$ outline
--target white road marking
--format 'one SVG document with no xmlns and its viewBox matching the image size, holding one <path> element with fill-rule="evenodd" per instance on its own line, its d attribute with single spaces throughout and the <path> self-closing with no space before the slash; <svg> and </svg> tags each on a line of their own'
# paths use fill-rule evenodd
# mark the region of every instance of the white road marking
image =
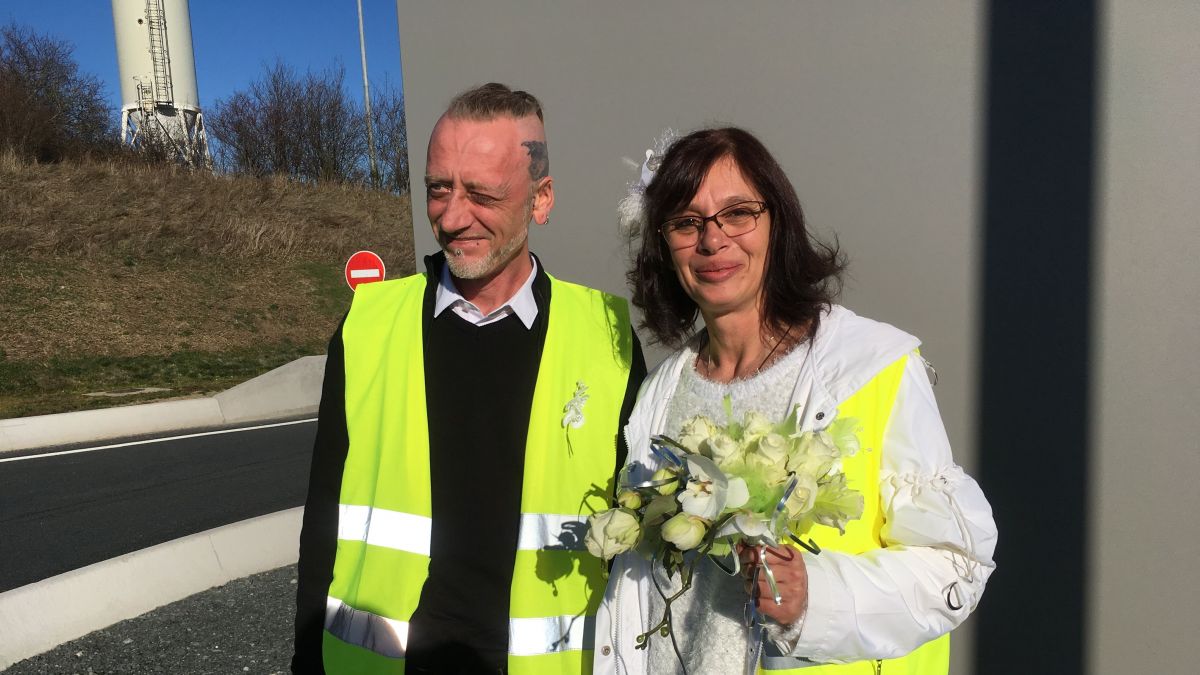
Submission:
<svg viewBox="0 0 1200 675">
<path fill-rule="evenodd" d="M 38 454 L 9 458 L 0 458 L 0 463 L 28 460 L 124 447 L 192 438 L 270 428 L 313 422 L 318 418 L 310 418 L 298 420 L 254 426 L 195 433 L 168 437 L 150 439 L 93 447 Z"/>
</svg>

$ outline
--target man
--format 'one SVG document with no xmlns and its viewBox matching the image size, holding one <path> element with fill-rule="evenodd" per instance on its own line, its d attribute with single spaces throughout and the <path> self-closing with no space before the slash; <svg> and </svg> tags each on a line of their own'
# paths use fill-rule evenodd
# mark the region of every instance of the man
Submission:
<svg viewBox="0 0 1200 675">
<path fill-rule="evenodd" d="M 429 143 L 426 182 L 428 216 L 442 253 L 426 258 L 426 274 L 358 287 L 350 311 L 331 341 L 301 538 L 294 672 L 446 672 L 579 673 L 590 669 L 591 621 L 604 591 L 603 567 L 581 545 L 587 514 L 604 506 L 616 470 L 624 460 L 623 427 L 646 368 L 623 300 L 551 278 L 527 248 L 528 222 L 547 223 L 554 201 L 540 102 L 528 93 L 491 83 L 458 95 L 438 122 Z"/>
</svg>

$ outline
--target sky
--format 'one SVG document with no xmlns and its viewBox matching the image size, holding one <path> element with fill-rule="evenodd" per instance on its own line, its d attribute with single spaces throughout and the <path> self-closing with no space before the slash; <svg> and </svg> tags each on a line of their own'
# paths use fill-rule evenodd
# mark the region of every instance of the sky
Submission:
<svg viewBox="0 0 1200 675">
<path fill-rule="evenodd" d="M 362 100 L 361 71 L 356 0 L 195 0 L 189 3 L 199 94 L 202 109 L 211 108 L 214 101 L 225 98 L 261 76 L 266 66 L 281 60 L 301 73 L 307 70 L 320 71 L 340 64 L 345 67 L 348 94 L 356 101 Z M 104 83 L 112 109 L 119 111 L 120 91 L 111 2 L 107 0 L 0 0 L 0 23 L 15 22 L 74 45 L 74 56 L 82 71 L 94 74 Z M 389 83 L 398 89 L 402 86 L 396 0 L 362 0 L 370 82 L 373 88 Z"/>
</svg>

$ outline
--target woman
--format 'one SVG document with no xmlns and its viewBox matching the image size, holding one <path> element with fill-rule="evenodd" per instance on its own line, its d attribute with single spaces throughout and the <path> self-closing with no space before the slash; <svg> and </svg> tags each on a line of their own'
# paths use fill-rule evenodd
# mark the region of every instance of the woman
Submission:
<svg viewBox="0 0 1200 675">
<path fill-rule="evenodd" d="M 635 649 L 635 639 L 656 621 L 679 582 L 632 553 L 617 557 L 597 620 L 595 661 L 597 673 L 739 672 L 746 666 L 816 675 L 840 673 L 947 673 L 949 632 L 975 608 L 991 570 L 996 533 L 990 509 L 977 484 L 954 464 L 916 339 L 896 328 L 859 317 L 832 302 L 843 264 L 837 251 L 811 240 L 796 194 L 777 162 L 754 136 L 738 128 L 699 130 L 673 143 L 645 189 L 639 247 L 629 276 L 645 325 L 660 342 L 679 348 L 646 379 L 626 432 L 632 464 L 658 469 L 647 440 L 654 434 L 676 435 L 685 421 L 698 414 L 724 420 L 723 400 L 729 396 L 736 420 L 750 409 L 780 420 L 800 404 L 802 429 L 822 429 L 839 414 L 859 420 L 861 451 L 842 464 L 848 480 L 865 498 L 864 514 L 843 533 L 816 525 L 808 534 L 823 550 L 818 555 L 791 546 L 765 552 L 784 601 L 776 605 L 761 573 L 755 590 L 747 579 L 728 576 L 708 560 L 697 566 L 692 588 L 671 605 L 673 638 L 650 637 L 648 649 Z M 765 621 L 765 639 L 746 622 L 748 590 Z M 754 549 L 741 552 L 748 571 L 755 569 L 757 553 Z M 697 314 L 704 319 L 704 330 L 691 334 Z"/>
</svg>

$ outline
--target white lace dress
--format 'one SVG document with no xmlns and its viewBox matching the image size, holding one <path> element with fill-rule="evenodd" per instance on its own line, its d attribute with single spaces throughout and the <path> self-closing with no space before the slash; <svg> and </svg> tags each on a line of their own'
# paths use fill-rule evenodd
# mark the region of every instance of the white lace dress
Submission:
<svg viewBox="0 0 1200 675">
<path fill-rule="evenodd" d="M 747 657 L 749 642 L 745 616 L 747 597 L 741 577 L 728 575 L 706 558 L 697 563 L 691 589 L 671 604 L 674 638 L 690 675 L 742 673 Z M 757 411 L 774 420 L 781 420 L 792 411 L 785 409 L 809 349 L 806 342 L 751 377 L 727 383 L 717 383 L 701 377 L 692 366 L 684 368 L 668 409 L 665 428 L 667 434 L 677 437 L 684 422 L 699 414 L 719 422 L 726 421 L 724 398 L 730 396 L 734 418 L 740 421 L 747 411 Z M 651 673 L 683 673 L 670 639 L 656 634 L 650 638 L 649 663 Z M 680 578 L 668 579 L 661 567 L 656 565 L 655 578 L 666 596 L 670 596 L 679 589 Z M 656 622 L 666 609 L 663 597 L 651 589 L 649 606 L 651 621 Z"/>
</svg>

